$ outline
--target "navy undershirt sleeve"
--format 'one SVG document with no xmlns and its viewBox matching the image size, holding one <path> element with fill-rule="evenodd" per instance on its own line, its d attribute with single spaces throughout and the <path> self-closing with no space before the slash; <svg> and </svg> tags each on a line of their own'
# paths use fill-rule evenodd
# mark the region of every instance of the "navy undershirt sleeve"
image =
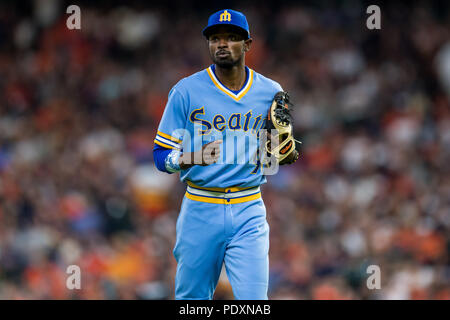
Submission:
<svg viewBox="0 0 450 320">
<path fill-rule="evenodd" d="M 168 155 L 172 150 L 173 149 L 165 148 L 157 144 L 155 144 L 154 147 L 153 152 L 153 156 L 155 164 L 158 170 L 171 174 L 171 172 L 167 171 L 166 167 L 165 166 L 165 160 Z"/>
</svg>

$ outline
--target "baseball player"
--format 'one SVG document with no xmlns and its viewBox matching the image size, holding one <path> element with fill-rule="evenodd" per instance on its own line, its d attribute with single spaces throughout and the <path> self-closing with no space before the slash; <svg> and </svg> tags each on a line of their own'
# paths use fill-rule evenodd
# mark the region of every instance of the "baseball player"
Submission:
<svg viewBox="0 0 450 320">
<path fill-rule="evenodd" d="M 266 218 L 266 209 L 261 196 L 260 185 L 266 182 L 260 161 L 253 162 L 251 155 L 257 154 L 259 139 L 258 132 L 263 128 L 287 129 L 286 139 L 279 144 L 276 154 L 280 164 L 294 163 L 298 156 L 291 133 L 288 97 L 279 84 L 259 74 L 245 65 L 245 53 L 250 50 L 252 42 L 246 17 L 241 13 L 227 8 L 212 14 L 203 32 L 213 64 L 207 68 L 181 80 L 172 88 L 155 139 L 154 158 L 157 169 L 169 173 L 180 172 L 180 180 L 188 184 L 176 225 L 176 243 L 173 252 L 177 262 L 175 285 L 175 299 L 212 299 L 224 263 L 235 299 L 259 300 L 268 298 L 268 275 L 269 228 Z M 237 146 L 232 144 L 236 136 L 247 138 L 239 142 Z M 240 157 L 245 161 L 234 161 Z"/>
</svg>

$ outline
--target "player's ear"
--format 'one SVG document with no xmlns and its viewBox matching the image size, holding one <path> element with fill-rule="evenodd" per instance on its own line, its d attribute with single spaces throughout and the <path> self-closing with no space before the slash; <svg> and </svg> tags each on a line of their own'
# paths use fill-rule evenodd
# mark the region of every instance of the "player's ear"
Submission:
<svg viewBox="0 0 450 320">
<path fill-rule="evenodd" d="M 252 42 L 253 41 L 252 38 L 250 38 L 244 41 L 244 52 L 248 52 L 250 50 Z"/>
</svg>

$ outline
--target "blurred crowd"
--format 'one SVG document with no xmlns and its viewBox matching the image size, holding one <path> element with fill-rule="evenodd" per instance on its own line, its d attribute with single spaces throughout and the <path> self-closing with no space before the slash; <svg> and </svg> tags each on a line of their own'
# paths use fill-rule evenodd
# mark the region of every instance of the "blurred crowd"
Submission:
<svg viewBox="0 0 450 320">
<path fill-rule="evenodd" d="M 365 2 L 350 1 L 297 4 L 253 3 L 245 1 L 229 7 L 246 13 L 254 42 L 246 60 L 248 67 L 279 82 L 293 97 L 296 137 L 300 139 L 301 158 L 293 166 L 285 166 L 262 187 L 270 230 L 270 299 L 450 299 L 450 6 L 444 1 L 409 3 L 398 2 L 381 5 L 381 30 L 367 30 Z M 177 3 L 150 7 L 137 3 L 93 6 L 81 1 L 81 30 L 67 30 L 65 1 L 38 0 L 27 3 L 0 3 L 0 299 L 172 299 L 176 264 L 172 251 L 175 240 L 175 224 L 185 188 L 177 176 L 158 172 L 152 161 L 153 140 L 170 89 L 178 80 L 210 65 L 206 42 L 200 33 L 209 15 L 223 7 Z M 78 265 L 81 270 L 81 290 L 66 289 L 67 266 Z M 380 266 L 381 289 L 368 290 L 368 266 Z M 214 298 L 233 299 L 231 288 L 223 271 Z"/>
</svg>

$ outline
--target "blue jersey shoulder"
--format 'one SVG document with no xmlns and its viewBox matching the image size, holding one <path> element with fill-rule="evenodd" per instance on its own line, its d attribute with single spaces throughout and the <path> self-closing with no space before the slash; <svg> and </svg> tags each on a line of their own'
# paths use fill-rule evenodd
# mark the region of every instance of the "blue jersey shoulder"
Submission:
<svg viewBox="0 0 450 320">
<path fill-rule="evenodd" d="M 202 70 L 181 79 L 173 86 L 172 90 L 174 89 L 178 91 L 183 95 L 186 95 L 190 89 L 205 81 L 208 81 L 207 73 L 206 70 Z"/>
<path fill-rule="evenodd" d="M 188 98 L 190 90 L 197 90 L 202 87 L 205 83 L 209 83 L 211 81 L 207 73 L 206 68 L 189 76 L 183 78 L 176 83 L 172 89 L 174 89 L 180 93 L 184 98 Z M 254 76 L 254 81 L 257 87 L 263 88 L 267 90 L 274 91 L 274 93 L 278 92 L 283 90 L 280 84 L 272 79 L 268 78 L 257 72 L 253 70 Z"/>
<path fill-rule="evenodd" d="M 255 71 L 254 70 L 255 77 L 255 81 L 256 81 L 260 82 L 262 86 L 268 88 L 272 89 L 276 92 L 280 91 L 284 91 L 283 90 L 280 84 L 277 82 L 271 79 L 266 77 L 259 73 Z"/>
</svg>

